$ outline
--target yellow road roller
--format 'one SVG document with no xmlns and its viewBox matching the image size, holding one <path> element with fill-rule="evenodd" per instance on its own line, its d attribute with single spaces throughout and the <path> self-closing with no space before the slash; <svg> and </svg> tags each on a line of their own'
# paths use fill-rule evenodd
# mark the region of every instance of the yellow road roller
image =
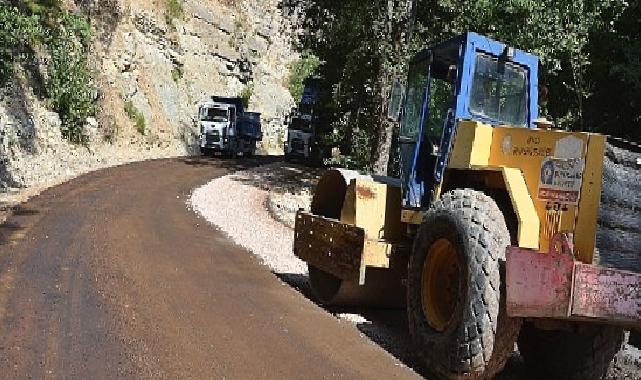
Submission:
<svg viewBox="0 0 641 380">
<path fill-rule="evenodd" d="M 503 368 L 516 343 L 525 362 L 544 379 L 601 379 L 623 343 L 624 329 L 641 327 L 641 274 L 594 265 L 593 261 L 606 138 L 598 134 L 560 131 L 538 116 L 538 57 L 474 33 L 467 33 L 422 51 L 411 60 L 405 88 L 390 100 L 390 115 L 400 119 L 401 178 L 375 177 L 340 169 L 329 169 L 317 184 L 310 212 L 299 211 L 296 215 L 294 253 L 308 264 L 311 286 L 319 302 L 326 304 L 362 304 L 405 307 L 416 354 L 433 375 L 445 379 L 491 379 Z"/>
</svg>

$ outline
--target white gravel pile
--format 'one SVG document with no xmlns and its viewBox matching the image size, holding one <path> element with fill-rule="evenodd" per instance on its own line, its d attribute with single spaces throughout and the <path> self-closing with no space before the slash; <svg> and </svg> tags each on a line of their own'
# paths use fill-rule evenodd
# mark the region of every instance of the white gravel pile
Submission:
<svg viewBox="0 0 641 380">
<path fill-rule="evenodd" d="M 215 225 L 237 243 L 255 254 L 276 273 L 283 274 L 307 274 L 306 264 L 293 255 L 292 251 L 293 241 L 293 230 L 274 220 L 270 215 L 265 205 L 270 191 L 278 191 L 274 188 L 280 181 L 280 175 L 283 171 L 282 163 L 275 163 L 243 171 L 230 175 L 215 179 L 203 186 L 194 190 L 189 202 L 194 210 L 208 221 Z"/>
</svg>

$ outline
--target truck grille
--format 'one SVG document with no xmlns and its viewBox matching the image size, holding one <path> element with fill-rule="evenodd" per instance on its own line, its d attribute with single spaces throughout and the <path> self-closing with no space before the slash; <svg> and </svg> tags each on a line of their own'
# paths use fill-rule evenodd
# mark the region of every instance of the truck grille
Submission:
<svg viewBox="0 0 641 380">
<path fill-rule="evenodd" d="M 209 143 L 216 143 L 220 142 L 220 137 L 218 133 L 213 133 L 215 134 L 207 134 L 206 137 L 206 142 Z"/>
<path fill-rule="evenodd" d="M 296 151 L 303 151 L 304 149 L 304 144 L 303 140 L 299 139 L 292 139 L 291 143 L 290 144 L 291 150 Z"/>
</svg>

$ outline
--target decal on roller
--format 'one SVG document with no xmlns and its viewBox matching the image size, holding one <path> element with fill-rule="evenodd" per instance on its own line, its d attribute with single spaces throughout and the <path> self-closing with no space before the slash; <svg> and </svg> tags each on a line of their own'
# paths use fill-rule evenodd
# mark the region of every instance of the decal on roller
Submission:
<svg viewBox="0 0 641 380">
<path fill-rule="evenodd" d="M 569 204 L 576 205 L 578 204 L 582 182 L 582 177 L 584 166 L 584 160 L 580 159 L 569 159 L 553 157 L 547 157 L 542 161 L 540 175 L 538 194 L 538 199 L 563 204 Z"/>
</svg>

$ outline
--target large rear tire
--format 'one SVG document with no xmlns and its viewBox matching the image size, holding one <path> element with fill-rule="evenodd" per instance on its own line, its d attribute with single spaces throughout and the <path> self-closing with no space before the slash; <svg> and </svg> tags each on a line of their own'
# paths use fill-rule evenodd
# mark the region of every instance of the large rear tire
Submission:
<svg viewBox="0 0 641 380">
<path fill-rule="evenodd" d="M 501 265 L 510 237 L 503 215 L 493 199 L 479 191 L 466 189 L 451 191 L 445 194 L 427 212 L 417 235 L 409 262 L 408 274 L 407 304 L 410 333 L 420 359 L 427 368 L 437 376 L 447 379 L 491 379 L 502 369 L 513 350 L 521 323 L 521 319 L 508 317 L 505 310 L 504 291 L 501 279 Z"/>
<path fill-rule="evenodd" d="M 583 324 L 577 331 L 552 331 L 538 329 L 529 323 L 525 323 L 523 327 L 518 340 L 519 351 L 525 362 L 532 371 L 542 377 L 561 380 L 596 380 L 601 379 L 605 376 L 612 361 L 621 348 L 624 337 L 624 330 L 618 327 Z"/>
</svg>

